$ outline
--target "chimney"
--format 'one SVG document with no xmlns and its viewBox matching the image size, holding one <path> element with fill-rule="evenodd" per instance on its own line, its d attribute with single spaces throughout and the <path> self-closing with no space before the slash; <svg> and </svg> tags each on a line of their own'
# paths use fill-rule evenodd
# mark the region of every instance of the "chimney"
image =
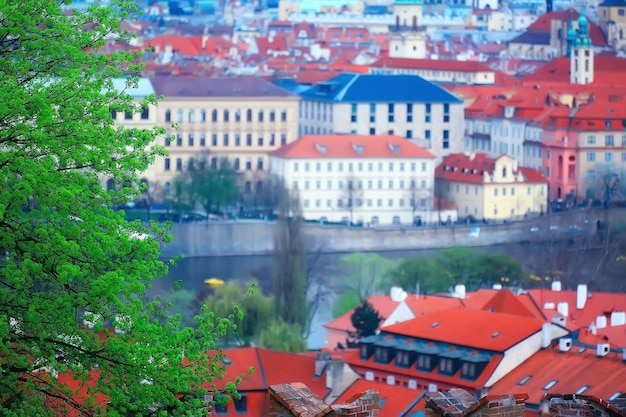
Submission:
<svg viewBox="0 0 626 417">
<path fill-rule="evenodd" d="M 172 44 L 170 43 L 166 43 L 165 46 L 165 53 L 167 54 L 171 54 L 173 50 Z"/>
<path fill-rule="evenodd" d="M 209 38 L 208 34 L 204 33 L 202 36 L 202 50 L 205 50 L 208 42 L 208 38 Z"/>
<path fill-rule="evenodd" d="M 323 373 L 329 362 L 331 357 L 331 353 L 326 351 L 322 351 L 317 354 L 315 362 L 315 377 L 320 377 Z"/>
<path fill-rule="evenodd" d="M 572 346 L 572 339 L 570 338 L 562 338 L 560 339 L 559 340 L 559 351 L 562 352 L 566 352 L 570 350 Z"/>
<path fill-rule="evenodd" d="M 601 343 L 597 345 L 597 352 L 596 350 L 597 357 L 602 357 L 607 356 L 610 351 L 610 344 L 606 343 Z"/>
<path fill-rule="evenodd" d="M 554 324 L 564 327 L 566 327 L 566 317 L 561 315 L 557 315 L 553 317 L 552 322 Z"/>
<path fill-rule="evenodd" d="M 466 289 L 465 285 L 461 284 L 455 286 L 453 296 L 455 298 L 465 299 L 466 297 Z"/>
<path fill-rule="evenodd" d="M 337 417 L 378 417 L 380 414 L 380 399 L 378 390 L 370 390 L 356 394 L 345 403 L 331 406 L 327 404 L 301 382 L 295 382 L 294 383 L 273 385 L 269 387 L 269 417 L 314 416 Z"/>
<path fill-rule="evenodd" d="M 584 284 L 579 284 L 577 287 L 577 309 L 583 309 L 585 306 L 587 298 L 587 286 Z"/>
<path fill-rule="evenodd" d="M 544 349 L 549 347 L 551 343 L 551 327 L 550 323 L 545 323 L 542 325 L 541 342 L 541 347 Z"/>
<path fill-rule="evenodd" d="M 420 295 L 420 286 L 419 281 L 417 284 L 416 282 L 415 295 L 415 299 L 418 300 Z"/>
<path fill-rule="evenodd" d="M 562 286 L 560 281 L 553 281 L 551 285 L 552 292 L 553 291 L 558 292 L 562 290 Z"/>
<path fill-rule="evenodd" d="M 407 294 L 401 287 L 397 286 L 392 286 L 390 292 L 390 297 L 393 302 L 401 302 L 405 300 L 407 296 Z"/>
<path fill-rule="evenodd" d="M 561 315 L 565 317 L 568 317 L 569 313 L 569 306 L 567 302 L 559 302 L 557 305 L 557 312 Z"/>
<path fill-rule="evenodd" d="M 599 315 L 596 319 L 596 328 L 599 329 L 606 328 L 607 326 L 607 317 L 603 315 Z"/>
<path fill-rule="evenodd" d="M 610 322 L 610 326 L 618 326 L 625 325 L 626 323 L 626 312 L 622 311 L 614 311 L 611 313 Z"/>
</svg>

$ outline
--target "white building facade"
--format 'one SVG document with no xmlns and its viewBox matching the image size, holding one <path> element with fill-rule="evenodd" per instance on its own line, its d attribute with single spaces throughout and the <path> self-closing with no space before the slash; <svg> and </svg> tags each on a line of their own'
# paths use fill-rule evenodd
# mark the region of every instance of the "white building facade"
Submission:
<svg viewBox="0 0 626 417">
<path fill-rule="evenodd" d="M 298 193 L 304 217 L 308 220 L 362 224 L 366 226 L 402 225 L 411 226 L 418 219 L 424 222 L 434 221 L 439 216 L 433 209 L 434 174 L 435 158 L 433 154 L 400 136 L 390 135 L 306 135 L 297 141 L 270 153 L 270 174 L 283 182 L 287 188 Z"/>
</svg>

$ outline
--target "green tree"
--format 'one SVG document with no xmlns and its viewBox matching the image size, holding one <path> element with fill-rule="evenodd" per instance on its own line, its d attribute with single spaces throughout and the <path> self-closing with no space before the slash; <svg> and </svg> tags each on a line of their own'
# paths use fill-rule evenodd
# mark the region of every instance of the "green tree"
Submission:
<svg viewBox="0 0 626 417">
<path fill-rule="evenodd" d="M 267 328 L 273 318 L 273 301 L 272 297 L 264 295 L 261 289 L 256 282 L 251 282 L 247 288 L 242 285 L 238 280 L 233 280 L 213 289 L 213 293 L 207 297 L 204 302 L 207 309 L 214 312 L 217 316 L 228 316 L 232 310 L 234 305 L 238 305 L 244 313 L 242 318 L 235 321 L 236 327 L 226 336 L 231 336 L 236 337 L 238 341 L 244 344 L 249 344 L 251 340 L 257 337 L 262 329 Z"/>
<path fill-rule="evenodd" d="M 360 304 L 360 299 L 357 293 L 350 290 L 339 295 L 333 306 L 332 311 L 333 317 L 337 318 L 350 311 Z"/>
<path fill-rule="evenodd" d="M 382 285 L 384 277 L 393 266 L 393 261 L 375 253 L 363 253 L 357 252 L 342 256 L 339 260 L 340 267 L 342 274 L 341 282 L 344 289 L 354 291 L 358 296 L 360 300 L 366 299 L 377 292 Z"/>
<path fill-rule="evenodd" d="M 181 219 L 184 211 L 189 205 L 189 185 L 186 178 L 182 175 L 177 175 L 172 179 L 170 193 L 167 200 L 172 206 L 174 212 L 178 217 L 179 221 Z"/>
<path fill-rule="evenodd" d="M 420 292 L 433 293 L 446 292 L 454 283 L 452 276 L 440 268 L 434 260 L 430 258 L 420 257 L 416 257 L 409 259 L 402 259 L 389 271 L 384 280 L 386 286 L 390 288 L 395 285 L 399 286 L 408 291 L 414 291 L 419 283 Z"/>
<path fill-rule="evenodd" d="M 477 257 L 478 253 L 475 249 L 462 246 L 456 246 L 449 248 L 443 249 L 436 254 L 434 258 L 438 268 L 442 271 L 442 277 L 453 284 L 464 284 L 475 287 L 478 283 Z"/>
<path fill-rule="evenodd" d="M 24 2 L 0 1 L 0 100 L 0 179 L 5 191 L 0 194 L 0 245 L 3 255 L 0 261 L 0 408 L 4 416 L 99 415 L 124 416 L 150 413 L 162 415 L 200 415 L 204 404 L 202 387 L 211 389 L 224 370 L 213 353 L 218 337 L 226 332 L 231 322 L 217 318 L 205 308 L 197 318 L 195 329 L 181 327 L 179 315 L 168 318 L 161 302 L 145 300 L 146 290 L 155 278 L 166 275 L 168 265 L 159 260 L 160 241 L 166 239 L 165 232 L 154 225 L 148 230 L 139 221 L 128 223 L 112 204 L 128 202 L 139 190 L 126 186 L 106 192 L 100 181 L 110 177 L 117 184 L 138 184 L 138 173 L 145 171 L 158 155 L 166 155 L 165 149 L 152 143 L 164 129 L 133 129 L 115 126 L 110 112 L 140 113 L 146 106 L 157 104 L 154 96 L 137 103 L 127 90 L 135 86 L 140 68 L 133 53 L 117 52 L 98 53 L 110 39 L 127 40 L 120 23 L 137 10 L 132 0 L 89 3 L 86 10 L 66 10 L 69 1 L 25 0 Z M 124 75 L 125 86 L 119 89 L 114 80 Z M 118 333 L 104 331 L 107 325 L 117 327 Z M 76 379 L 76 384 L 66 385 L 68 378 Z"/>
<path fill-rule="evenodd" d="M 486 284 L 490 285 L 496 283 L 504 283 L 505 285 L 520 284 L 527 276 L 524 271 L 521 263 L 504 254 L 481 252 L 476 259 L 476 284 Z"/>
<path fill-rule="evenodd" d="M 191 199 L 201 205 L 208 217 L 214 210 L 219 212 L 223 208 L 237 201 L 239 195 L 238 182 L 238 173 L 235 171 L 227 158 L 221 158 L 216 166 L 204 163 L 189 168 L 185 174 L 189 188 L 189 194 Z"/>
<path fill-rule="evenodd" d="M 266 349 L 276 350 L 286 352 L 302 352 L 307 349 L 306 342 L 302 336 L 302 328 L 297 324 L 289 324 L 280 319 L 272 322 L 267 327 L 262 330 L 259 336 L 259 346 Z"/>
<path fill-rule="evenodd" d="M 274 252 L 272 260 L 272 276 L 273 292 L 276 316 L 289 324 L 297 324 L 302 331 L 307 322 L 308 313 L 306 279 L 307 258 L 306 243 L 303 227 L 303 221 L 299 199 L 296 191 L 290 192 L 280 183 L 281 190 L 279 204 L 279 218 L 276 223 L 274 235 Z"/>
<path fill-rule="evenodd" d="M 382 322 L 384 318 L 373 307 L 367 300 L 363 300 L 360 305 L 355 308 L 350 320 L 356 331 L 352 336 L 358 340 L 366 336 L 374 335 Z"/>
</svg>

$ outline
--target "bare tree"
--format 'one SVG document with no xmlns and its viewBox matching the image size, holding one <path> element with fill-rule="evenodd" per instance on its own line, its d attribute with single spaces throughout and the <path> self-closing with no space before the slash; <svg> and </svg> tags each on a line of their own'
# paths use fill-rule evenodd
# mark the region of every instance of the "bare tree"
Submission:
<svg viewBox="0 0 626 417">
<path fill-rule="evenodd" d="M 362 206 L 363 190 L 362 181 L 357 179 L 353 174 L 346 177 L 346 183 L 344 189 L 343 187 L 342 199 L 346 201 L 346 208 L 349 213 L 350 224 L 354 224 L 354 215 L 355 209 Z"/>
<path fill-rule="evenodd" d="M 142 193 L 141 198 L 145 204 L 145 207 L 148 221 L 152 220 L 151 219 L 151 208 L 154 204 L 159 203 L 164 201 L 165 197 L 164 192 L 164 188 L 160 182 L 156 181 L 151 181 L 146 178 L 141 178 L 140 183 L 140 188 Z"/>
<path fill-rule="evenodd" d="M 428 188 L 424 188 L 418 187 L 417 183 L 418 179 L 414 178 L 410 180 L 410 184 L 407 192 L 407 196 L 409 200 L 409 205 L 411 209 L 412 213 L 413 224 L 417 226 L 416 211 L 433 211 L 432 197 L 432 189 Z"/>
</svg>

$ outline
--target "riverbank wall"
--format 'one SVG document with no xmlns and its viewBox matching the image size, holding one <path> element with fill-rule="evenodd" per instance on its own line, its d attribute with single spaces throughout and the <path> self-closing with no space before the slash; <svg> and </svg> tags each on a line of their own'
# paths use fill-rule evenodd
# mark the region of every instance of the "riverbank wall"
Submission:
<svg viewBox="0 0 626 417">
<path fill-rule="evenodd" d="M 474 246 L 488 246 L 564 236 L 573 230 L 583 234 L 595 233 L 597 216 L 588 212 L 573 212 L 566 215 L 546 216 L 514 223 L 494 224 L 455 225 L 431 227 L 356 228 L 307 224 L 304 227 L 310 250 L 328 253 L 438 249 L 457 245 Z M 277 223 L 258 221 L 225 221 L 223 222 L 174 224 L 172 230 L 172 242 L 162 245 L 162 255 L 166 257 L 181 255 L 188 257 L 266 255 L 272 252 L 274 244 L 274 233 Z"/>
</svg>

